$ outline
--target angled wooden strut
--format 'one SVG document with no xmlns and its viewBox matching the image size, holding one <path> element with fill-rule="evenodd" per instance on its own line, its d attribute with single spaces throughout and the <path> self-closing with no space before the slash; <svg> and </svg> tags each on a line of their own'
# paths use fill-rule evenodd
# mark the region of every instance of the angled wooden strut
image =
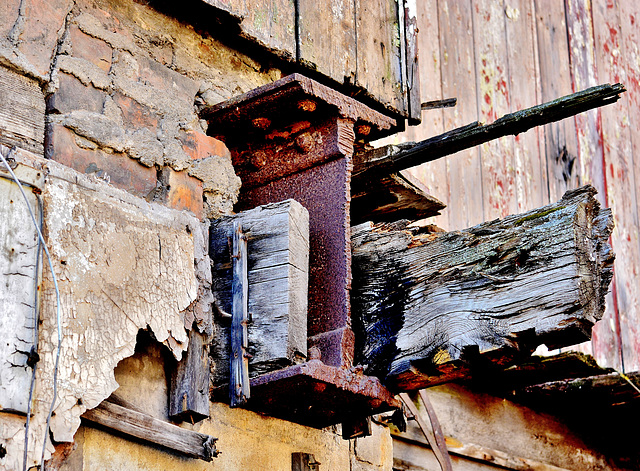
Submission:
<svg viewBox="0 0 640 471">
<path fill-rule="evenodd" d="M 463 231 L 422 234 L 402 224 L 363 224 L 352 229 L 353 265 L 353 282 L 352 299 L 354 327 L 358 340 L 356 361 L 364 366 L 366 372 L 383 378 L 393 390 L 413 390 L 448 381 L 469 374 L 470 370 L 494 362 L 502 365 L 544 343 L 551 348 L 570 345 L 589 338 L 591 326 L 603 315 L 605 297 L 612 275 L 613 256 L 608 241 L 613 225 L 610 209 L 600 209 L 594 197 L 595 190 L 589 186 L 566 193 L 559 202 L 523 214 L 485 223 Z"/>
<path fill-rule="evenodd" d="M 607 84 L 594 87 L 539 105 L 506 115 L 487 125 L 476 122 L 417 143 L 413 142 L 386 146 L 354 155 L 354 170 L 352 176 L 355 186 L 361 181 L 377 180 L 375 176 L 386 175 L 424 163 L 508 135 L 516 135 L 532 128 L 563 119 L 591 109 L 616 102 L 625 89 L 622 84 Z"/>
</svg>

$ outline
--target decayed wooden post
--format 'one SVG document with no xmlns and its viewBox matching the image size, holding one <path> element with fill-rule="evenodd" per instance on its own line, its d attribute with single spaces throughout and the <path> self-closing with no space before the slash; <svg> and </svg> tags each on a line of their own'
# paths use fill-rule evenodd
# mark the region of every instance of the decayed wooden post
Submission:
<svg viewBox="0 0 640 471">
<path fill-rule="evenodd" d="M 370 373 L 385 379 L 390 386 L 401 390 L 418 389 L 453 379 L 468 373 L 470 365 L 479 359 L 506 362 L 519 350 L 528 353 L 542 342 L 551 348 L 570 345 L 589 338 L 592 325 L 603 315 L 605 297 L 612 275 L 613 254 L 607 241 L 613 226 L 611 210 L 600 208 L 594 197 L 595 189 L 587 187 L 567 192 L 559 202 L 527 213 L 485 223 L 463 231 L 422 233 L 403 224 L 363 224 L 353 228 L 352 235 L 354 278 L 352 296 L 354 327 L 358 337 L 357 360 Z"/>
</svg>

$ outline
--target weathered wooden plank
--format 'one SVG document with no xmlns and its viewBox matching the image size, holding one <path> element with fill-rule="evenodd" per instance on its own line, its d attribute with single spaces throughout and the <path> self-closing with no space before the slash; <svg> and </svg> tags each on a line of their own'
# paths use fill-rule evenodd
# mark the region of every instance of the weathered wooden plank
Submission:
<svg viewBox="0 0 640 471">
<path fill-rule="evenodd" d="M 595 42 L 592 18 L 591 1 L 566 0 L 565 4 L 571 72 L 574 90 L 580 90 L 597 85 L 597 74 L 595 54 Z M 600 202 L 605 203 L 606 194 L 605 189 L 601 132 L 598 125 L 598 114 L 596 110 L 575 116 L 580 166 L 580 183 L 585 184 L 590 184 L 596 188 Z"/>
<path fill-rule="evenodd" d="M 248 306 L 250 317 L 248 328 L 248 350 L 252 357 L 249 362 L 250 377 L 290 365 L 305 359 L 307 351 L 307 307 L 309 240 L 309 222 L 307 210 L 293 199 L 263 206 L 211 222 L 210 253 L 213 263 L 213 288 L 220 310 L 226 313 L 232 313 L 232 266 L 229 239 L 232 235 L 234 222 L 240 222 L 248 238 Z M 212 344 L 212 355 L 215 362 L 214 383 L 221 384 L 229 381 L 229 320 L 220 319 Z"/>
<path fill-rule="evenodd" d="M 444 110 L 444 129 L 449 130 L 477 120 L 475 60 L 473 37 L 472 5 L 470 1 L 440 0 L 438 4 L 440 34 L 442 91 L 442 97 L 458 97 L 457 107 Z M 483 213 L 483 198 L 479 149 L 469 149 L 448 159 L 448 167 L 450 191 L 448 200 L 444 201 L 448 208 L 449 222 L 447 226 L 451 229 L 464 228 L 482 221 Z"/>
<path fill-rule="evenodd" d="M 624 211 L 627 217 L 620 221 L 619 232 L 614 234 L 613 245 L 626 255 L 625 265 L 617 273 L 616 292 L 620 319 L 624 356 L 624 371 L 640 371 L 640 284 L 637 277 L 640 272 L 640 207 L 638 203 L 640 179 L 640 138 L 637 132 L 640 125 L 640 29 L 638 22 L 640 15 L 640 6 L 635 2 L 618 2 L 621 29 L 622 51 L 626 81 L 630 88 L 627 112 L 629 117 L 626 122 L 630 131 L 631 153 L 623 158 L 611 179 L 607 180 L 611 187 L 617 186 L 616 198 L 618 202 L 624 202 L 622 207 L 618 206 L 617 211 Z M 608 193 L 613 195 L 615 190 Z"/>
<path fill-rule="evenodd" d="M 210 375 L 208 346 L 203 334 L 192 328 L 189 335 L 189 344 L 186 354 L 172 373 L 169 401 L 169 416 L 172 420 L 189 422 L 194 423 L 209 417 L 209 393 Z"/>
<path fill-rule="evenodd" d="M 44 132 L 45 104 L 44 95 L 38 84 L 32 80 L 0 65 L 0 143 L 9 146 L 17 146 L 42 156 L 44 149 Z"/>
<path fill-rule="evenodd" d="M 403 0 L 405 33 L 406 57 L 407 93 L 407 103 L 408 123 L 415 126 L 421 122 L 422 108 L 420 89 L 421 89 L 420 80 L 419 54 L 418 43 L 418 12 L 416 0 Z"/>
<path fill-rule="evenodd" d="M 417 16 L 419 34 L 417 36 L 420 59 L 418 64 L 420 71 L 420 96 L 425 102 L 451 98 L 442 96 L 442 89 L 439 24 L 438 19 L 438 0 L 422 0 L 418 9 Z M 432 162 L 408 169 L 402 173 L 410 175 L 425 185 L 427 193 L 437 198 L 446 204 L 449 199 L 449 181 L 447 173 L 447 163 L 444 159 Z M 443 121 L 443 111 L 439 109 L 422 111 L 422 121 L 420 126 L 410 126 L 402 136 L 402 141 L 419 141 L 444 132 Z M 436 216 L 434 222 L 444 228 L 448 228 L 448 215 Z"/>
<path fill-rule="evenodd" d="M 401 58 L 401 50 L 404 46 L 401 41 L 403 35 L 400 31 L 398 4 L 395 0 L 355 0 L 356 28 L 356 84 L 364 89 L 365 93 L 375 98 L 386 107 L 399 111 L 402 115 L 406 115 L 406 85 L 403 81 L 403 72 Z"/>
<path fill-rule="evenodd" d="M 490 123 L 510 111 L 510 92 L 508 84 L 509 69 L 505 25 L 505 9 L 501 2 L 490 0 L 475 0 L 473 14 L 477 99 L 480 122 Z M 489 220 L 517 212 L 516 177 L 513 144 L 513 139 L 505 137 L 489 141 L 479 147 L 482 166 L 482 180 L 484 220 Z"/>
<path fill-rule="evenodd" d="M 355 227 L 352 232 L 354 280 L 352 294 L 354 329 L 359 339 L 358 360 L 368 373 L 385 378 L 392 387 L 399 389 L 418 389 L 466 374 L 467 362 L 477 355 L 500 362 L 508 358 L 506 354 L 522 350 L 526 352 L 542 343 L 552 346 L 566 346 L 588 338 L 591 326 L 602 316 L 604 300 L 612 275 L 613 256 L 607 241 L 613 225 L 610 209 L 600 209 L 591 186 L 566 193 L 559 202 L 530 212 L 482 224 L 460 232 L 413 234 L 407 227 L 366 224 Z"/>
<path fill-rule="evenodd" d="M 353 182 L 351 190 L 351 221 L 353 225 L 368 221 L 393 221 L 401 219 L 417 220 L 438 215 L 440 210 L 444 209 L 445 205 L 435 198 L 427 194 L 427 189 L 416 179 L 409 174 L 405 176 L 397 173 L 380 179 L 367 181 L 359 178 Z"/>
<path fill-rule="evenodd" d="M 541 102 L 537 68 L 537 40 L 533 4 L 532 0 L 513 0 L 505 9 L 506 38 L 509 69 L 510 111 L 514 111 L 532 106 Z M 541 154 L 539 143 L 544 130 L 536 128 L 516 136 L 513 143 L 516 177 L 516 191 L 519 211 L 527 211 L 549 203 L 548 192 L 546 161 Z"/>
<path fill-rule="evenodd" d="M 638 305 L 640 301 L 640 289 L 637 282 L 637 274 L 640 269 L 640 241 L 638 237 L 637 175 L 633 171 L 634 159 L 638 156 L 634 122 L 640 121 L 637 117 L 638 90 L 637 82 L 627 77 L 626 57 L 633 57 L 633 49 L 638 48 L 634 40 L 637 35 L 623 11 L 631 6 L 625 2 L 611 3 L 593 2 L 594 29 L 596 45 L 596 62 L 599 78 L 617 77 L 630 84 L 629 99 L 622 101 L 615 106 L 601 110 L 601 119 L 607 198 L 608 203 L 616 215 L 616 227 L 612 235 L 612 244 L 617 251 L 625 254 L 625 261 L 616 267 L 612 307 L 607 313 L 604 321 L 596 326 L 593 345 L 595 357 L 605 365 L 624 371 L 637 370 L 640 366 L 633 358 L 635 341 L 638 337 L 637 327 Z M 628 33 L 631 46 L 625 45 Z"/>
<path fill-rule="evenodd" d="M 206 3 L 231 14 L 239 24 L 242 36 L 255 42 L 290 60 L 296 59 L 295 10 L 295 0 L 202 0 Z"/>
<path fill-rule="evenodd" d="M 218 454 L 215 443 L 218 439 L 211 436 L 185 429 L 142 413 L 129 409 L 117 404 L 105 401 L 94 409 L 88 410 L 81 416 L 84 420 L 94 423 L 150 443 L 162 446 L 192 458 L 197 458 L 206 461 L 211 461 Z"/>
<path fill-rule="evenodd" d="M 310 0 L 298 0 L 298 27 L 299 55 L 298 60 L 303 64 L 326 75 L 339 83 L 354 84 L 356 77 L 356 38 L 355 15 L 355 0 L 333 0 L 329 9 L 327 3 Z"/>
<path fill-rule="evenodd" d="M 417 143 L 405 143 L 377 148 L 354 155 L 353 180 L 368 180 L 373 175 L 396 171 L 440 157 L 512 134 L 516 135 L 531 128 L 559 120 L 593 108 L 607 105 L 616 102 L 625 90 L 621 84 L 607 84 L 594 87 L 538 105 L 506 115 L 487 125 L 476 122 Z"/>
<path fill-rule="evenodd" d="M 4 164 L 0 161 L 0 216 L 2 220 L 0 224 L 0 273 L 2 280 L 0 287 L 0 329 L 3 339 L 0 343 L 0 410 L 27 413 L 32 368 L 37 360 L 36 329 L 37 316 L 38 258 L 38 237 L 25 201 L 17 185 L 6 171 Z M 42 209 L 35 193 L 25 186 L 25 192 L 37 220 L 42 218 Z M 0 146 L 0 150 L 6 158 L 9 153 L 7 149 Z"/>
<path fill-rule="evenodd" d="M 535 0 L 536 28 L 538 43 L 540 74 L 542 100 L 546 101 L 572 92 L 566 24 L 564 3 L 551 0 Z M 578 148 L 575 123 L 575 119 L 568 119 L 545 127 L 545 149 L 547 164 L 550 201 L 556 201 L 568 189 L 576 188 L 579 184 L 579 175 Z"/>
<path fill-rule="evenodd" d="M 528 400 L 551 400 L 562 403 L 568 401 L 572 402 L 581 401 L 588 403 L 593 403 L 613 405 L 619 405 L 638 400 L 640 396 L 640 373 L 636 372 L 627 375 L 616 372 L 612 373 L 581 378 L 575 378 L 550 382 L 528 386 L 515 394 Z"/>
<path fill-rule="evenodd" d="M 232 247 L 233 270 L 232 291 L 232 319 L 230 336 L 231 344 L 229 392 L 232 407 L 244 405 L 250 397 L 248 350 L 248 324 L 249 320 L 248 305 L 248 265 L 247 236 L 243 233 L 241 221 L 235 220 L 233 224 Z"/>
</svg>

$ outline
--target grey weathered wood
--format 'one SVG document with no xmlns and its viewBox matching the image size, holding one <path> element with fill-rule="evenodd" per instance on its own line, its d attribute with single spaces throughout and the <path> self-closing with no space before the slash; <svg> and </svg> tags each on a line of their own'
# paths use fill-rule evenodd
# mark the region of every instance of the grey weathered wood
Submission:
<svg viewBox="0 0 640 471">
<path fill-rule="evenodd" d="M 9 146 L 17 146 L 32 152 L 42 155 L 44 147 L 45 101 L 43 92 L 36 82 L 0 65 L 0 143 Z"/>
<path fill-rule="evenodd" d="M 403 80 L 404 71 L 402 67 L 401 54 L 405 48 L 400 39 L 405 35 L 400 31 L 398 3 L 394 0 L 355 0 L 356 25 L 357 63 L 356 84 L 364 89 L 366 93 L 387 107 L 400 111 L 401 115 L 406 115 L 406 84 Z"/>
<path fill-rule="evenodd" d="M 420 124 L 422 107 L 421 98 L 419 64 L 418 36 L 419 32 L 418 28 L 417 9 L 416 0 L 403 0 L 403 8 L 405 31 L 406 64 L 407 86 L 407 101 L 409 124 L 414 125 Z"/>
<path fill-rule="evenodd" d="M 189 335 L 189 343 L 187 351 L 172 373 L 169 403 L 169 415 L 172 420 L 189 422 L 194 423 L 209 417 L 209 394 L 210 372 L 208 346 L 203 334 L 192 328 Z"/>
<path fill-rule="evenodd" d="M 232 312 L 232 320 L 230 336 L 231 342 L 230 369 L 230 398 L 232 407 L 243 405 L 250 397 L 249 373 L 248 364 L 248 354 L 247 350 L 248 344 L 248 266 L 247 237 L 242 231 L 242 224 L 236 220 L 233 224 L 233 251 Z"/>
<path fill-rule="evenodd" d="M 27 205 L 17 185 L 5 171 L 4 164 L 0 161 L 0 274 L 2 281 L 0 285 L 0 329 L 2 340 L 0 344 L 0 410 L 23 413 L 27 412 L 32 369 L 29 360 L 32 349 L 36 350 L 37 294 L 36 290 L 38 281 L 38 236 L 28 211 Z M 37 195 L 25 187 L 26 194 L 37 220 L 42 217 Z M 5 155 L 9 154 L 8 149 L 0 147 L 0 151 Z M 21 179 L 28 176 L 20 174 L 20 169 L 15 169 Z"/>
<path fill-rule="evenodd" d="M 415 166 L 508 135 L 516 135 L 537 126 L 560 120 L 591 109 L 616 102 L 626 90 L 621 84 L 607 84 L 594 87 L 538 105 L 506 115 L 487 125 L 476 122 L 417 143 L 404 143 L 396 145 L 389 145 L 354 155 L 353 179 L 370 179 L 374 174 L 395 172 Z"/>
<path fill-rule="evenodd" d="M 213 265 L 213 288 L 219 309 L 227 313 L 232 313 L 232 268 L 229 239 L 232 235 L 234 221 L 240 222 L 248 238 L 248 307 L 251 321 L 248 328 L 249 371 L 251 377 L 305 360 L 307 352 L 307 300 L 309 265 L 309 222 L 307 210 L 293 199 L 282 202 L 266 205 L 212 222 L 210 241 L 210 254 Z M 219 316 L 212 344 L 212 356 L 215 362 L 214 383 L 220 384 L 229 382 L 229 320 Z"/>
<path fill-rule="evenodd" d="M 602 316 L 605 296 L 612 276 L 613 255 L 607 241 L 613 226 L 611 210 L 600 208 L 594 197 L 595 190 L 588 186 L 566 193 L 559 202 L 527 213 L 485 223 L 460 232 L 418 234 L 401 225 L 365 224 L 352 228 L 353 280 L 352 301 L 355 333 L 360 337 L 356 361 L 362 364 L 367 372 L 387 379 L 388 384 L 399 389 L 417 389 L 453 379 L 468 373 L 468 362 L 480 355 L 497 362 L 506 361 L 513 352 L 530 350 L 543 343 L 552 348 L 569 345 L 588 338 L 592 324 Z"/>
<path fill-rule="evenodd" d="M 361 179 L 352 182 L 351 193 L 351 221 L 353 225 L 368 221 L 393 221 L 401 219 L 417 220 L 433 216 L 440 215 L 439 211 L 445 208 L 444 204 L 435 198 L 427 194 L 427 190 L 422 183 L 406 175 L 395 173 L 366 181 Z"/>
<path fill-rule="evenodd" d="M 219 454 L 215 444 L 217 438 L 204 434 L 185 429 L 134 410 L 129 409 L 117 404 L 105 401 L 94 409 L 88 410 L 81 416 L 85 420 L 100 425 L 147 442 L 165 447 L 189 457 L 210 461 Z"/>
<path fill-rule="evenodd" d="M 340 83 L 354 83 L 356 73 L 356 53 L 355 0 L 336 0 L 329 6 L 324 2 L 318 2 L 314 0 L 297 0 L 298 18 L 299 61 L 303 64 L 321 72 Z"/>
<path fill-rule="evenodd" d="M 270 50 L 277 55 L 289 60 L 295 59 L 296 53 L 295 18 L 295 0 L 235 0 L 231 1 L 225 0 L 202 0 L 207 4 L 229 13 L 239 24 L 241 37 L 248 39 Z"/>
</svg>

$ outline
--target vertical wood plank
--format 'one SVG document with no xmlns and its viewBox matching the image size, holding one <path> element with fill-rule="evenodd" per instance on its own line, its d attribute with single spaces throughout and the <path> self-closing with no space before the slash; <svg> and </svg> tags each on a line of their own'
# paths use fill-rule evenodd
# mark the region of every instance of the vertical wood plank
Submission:
<svg viewBox="0 0 640 471">
<path fill-rule="evenodd" d="M 534 9 L 532 0 L 511 0 L 505 3 L 505 23 L 508 61 L 509 66 L 510 112 L 530 107 L 541 103 L 538 76 Z M 542 134 L 538 127 L 514 137 L 514 157 L 516 173 L 516 190 L 519 213 L 549 204 L 545 161 L 540 151 L 540 141 Z"/>
<path fill-rule="evenodd" d="M 624 207 L 633 204 L 622 185 L 627 174 L 618 173 L 618 169 L 624 168 L 628 163 L 628 158 L 631 154 L 630 133 L 628 122 L 628 98 L 624 96 L 619 102 L 611 106 L 600 109 L 600 118 L 603 144 L 605 175 L 605 187 L 607 203 L 612 209 L 616 222 L 612 236 L 613 251 L 620 252 L 621 227 L 628 225 Z M 596 61 L 600 81 L 624 82 L 624 71 L 621 62 L 621 37 L 619 11 L 613 2 L 594 2 L 592 11 L 594 28 Z M 594 356 L 601 365 L 613 367 L 619 370 L 623 370 L 621 331 L 618 304 L 618 293 L 623 284 L 622 280 L 625 263 L 618 260 L 614 266 L 614 276 L 612 294 L 607 300 L 607 308 L 602 320 L 594 326 L 592 342 Z"/>
<path fill-rule="evenodd" d="M 565 0 L 571 70 L 574 90 L 579 91 L 598 84 L 595 60 L 595 49 L 591 2 L 583 0 Z M 592 110 L 575 116 L 579 153 L 581 184 L 589 183 L 598 190 L 598 198 L 601 203 L 605 203 L 604 178 L 602 165 L 603 153 L 601 135 L 598 125 L 598 110 Z"/>
<path fill-rule="evenodd" d="M 325 2 L 319 2 L 312 0 L 298 0 L 298 22 L 299 58 L 300 62 L 330 77 L 340 83 L 354 83 L 356 76 L 356 36 L 355 13 L 355 0 L 331 0 L 329 5 Z"/>
<path fill-rule="evenodd" d="M 248 263 L 247 238 L 243 233 L 240 221 L 233 221 L 233 267 L 232 300 L 231 348 L 229 389 L 230 391 L 231 407 L 236 407 L 244 404 L 250 398 L 248 352 L 247 353 L 248 341 Z"/>
<path fill-rule="evenodd" d="M 536 28 L 538 43 L 542 102 L 549 101 L 573 92 L 571 81 L 567 35 L 564 3 L 553 0 L 535 0 L 536 16 Z M 567 189 L 576 188 L 579 184 L 579 168 L 575 118 L 569 118 L 562 121 L 545 126 L 545 150 L 548 173 L 549 196 L 551 201 L 556 201 L 560 199 Z"/>
<path fill-rule="evenodd" d="M 443 109 L 444 129 L 453 129 L 477 121 L 475 60 L 473 38 L 472 6 L 470 1 L 440 0 L 438 9 L 440 30 L 442 91 L 444 97 L 458 97 L 457 107 Z M 483 194 L 479 150 L 474 148 L 447 157 L 450 191 L 447 211 L 449 218 L 448 229 L 453 230 L 468 227 L 483 221 Z"/>
<path fill-rule="evenodd" d="M 508 84 L 509 70 L 504 17 L 505 11 L 501 3 L 491 0 L 474 0 L 473 25 L 476 69 L 477 97 L 480 121 L 487 123 L 493 122 L 497 118 L 511 111 Z M 484 206 L 484 220 L 489 220 L 517 213 L 517 197 L 515 189 L 516 171 L 513 153 L 513 137 L 504 137 L 480 145 L 482 170 Z"/>
<path fill-rule="evenodd" d="M 407 104 L 409 120 L 407 121 L 412 125 L 419 124 L 421 119 L 420 69 L 419 71 L 419 64 L 417 2 L 416 0 L 403 0 L 405 20 L 406 40 L 407 96 Z"/>
<path fill-rule="evenodd" d="M 621 221 L 620 228 L 620 252 L 625 254 L 625 261 L 618 287 L 618 304 L 622 328 L 622 338 L 624 349 L 625 371 L 640 371 L 640 283 L 639 279 L 640 271 L 640 209 L 638 203 L 640 179 L 640 137 L 638 131 L 640 124 L 640 8 L 639 2 L 619 1 L 622 39 L 623 44 L 622 55 L 625 60 L 626 85 L 628 90 L 628 124 L 631 131 L 630 135 L 631 153 L 627 156 L 626 167 L 622 171 L 622 186 L 629 206 L 622 207 L 628 217 L 627 221 Z"/>
<path fill-rule="evenodd" d="M 18 412 L 23 414 L 27 412 L 32 369 L 28 361 L 30 352 L 35 343 L 36 290 L 38 238 L 36 230 L 32 223 L 26 204 L 17 184 L 4 178 L 0 178 L 0 259 L 0 272 L 3 276 L 0 288 L 0 330 L 2 337 L 0 344 L 0 410 Z M 37 218 L 39 218 L 38 201 L 34 193 L 25 188 L 25 192 Z M 0 173 L 7 175 L 4 165 L 0 160 Z M 0 148 L 4 156 L 9 153 Z"/>
<path fill-rule="evenodd" d="M 403 112 L 407 109 L 405 97 L 405 85 L 402 80 L 401 55 L 401 38 L 398 19 L 398 3 L 394 0 L 355 0 L 356 16 L 356 40 L 357 48 L 356 83 L 387 107 L 394 108 Z"/>
<path fill-rule="evenodd" d="M 171 380 L 171 388 L 169 400 L 169 416 L 174 420 L 188 421 L 194 423 L 209 417 L 209 390 L 210 376 L 208 347 L 203 334 L 194 329 L 190 330 L 188 350 L 173 372 Z"/>
<path fill-rule="evenodd" d="M 443 99 L 442 91 L 439 24 L 438 23 L 438 0 L 421 0 L 417 11 L 418 31 L 418 49 L 420 56 L 419 64 L 420 70 L 420 95 L 426 101 Z M 405 171 L 424 184 L 427 189 L 427 193 L 437 198 L 446 204 L 449 199 L 449 182 L 446 159 L 439 159 Z M 420 141 L 444 132 L 443 109 L 421 111 L 422 119 L 420 126 L 410 126 L 403 135 L 402 141 Z M 446 229 L 449 227 L 448 222 L 447 209 L 443 215 L 432 218 L 432 222 Z"/>
<path fill-rule="evenodd" d="M 229 239 L 232 235 L 233 221 L 239 220 L 249 237 L 248 245 L 249 263 L 249 306 L 252 322 L 249 326 L 249 349 L 252 356 L 249 363 L 251 377 L 291 365 L 307 357 L 307 302 L 309 267 L 309 216 L 307 210 L 293 199 L 279 203 L 265 205 L 227 217 L 212 221 L 210 237 L 210 256 L 213 262 L 213 289 L 219 310 L 229 314 L 232 309 L 231 289 L 232 277 L 232 268 Z M 220 315 L 211 346 L 214 362 L 213 383 L 218 385 L 229 382 L 229 320 Z"/>
</svg>

